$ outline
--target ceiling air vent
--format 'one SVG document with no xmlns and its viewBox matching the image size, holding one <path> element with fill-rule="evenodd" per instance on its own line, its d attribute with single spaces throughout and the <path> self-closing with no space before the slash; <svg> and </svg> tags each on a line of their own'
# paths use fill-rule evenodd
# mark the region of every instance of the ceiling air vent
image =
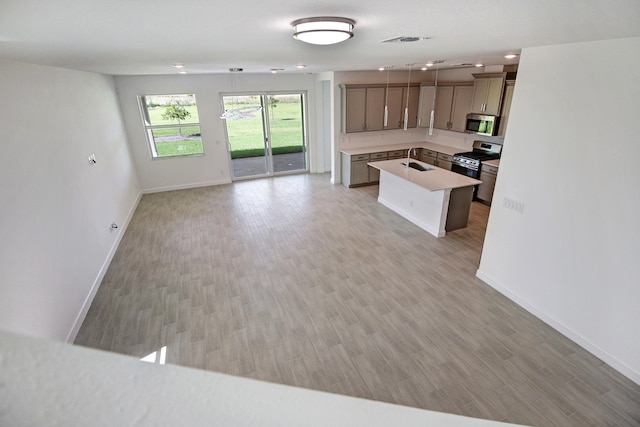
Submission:
<svg viewBox="0 0 640 427">
<path fill-rule="evenodd" d="M 229 68 L 229 71 L 232 72 L 243 72 L 243 68 Z"/>
<path fill-rule="evenodd" d="M 405 36 L 398 36 L 400 37 L 390 38 L 392 39 L 383 40 L 382 43 L 404 43 L 415 42 L 421 40 L 425 40 L 429 39 L 429 37 L 425 37 Z"/>
</svg>

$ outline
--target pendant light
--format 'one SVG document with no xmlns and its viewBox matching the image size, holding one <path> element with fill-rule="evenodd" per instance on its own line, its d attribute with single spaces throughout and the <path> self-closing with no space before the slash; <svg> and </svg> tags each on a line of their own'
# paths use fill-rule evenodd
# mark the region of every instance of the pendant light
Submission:
<svg viewBox="0 0 640 427">
<path fill-rule="evenodd" d="M 406 64 L 409 66 L 408 79 L 407 92 L 406 103 L 404 113 L 404 130 L 406 131 L 408 128 L 408 113 L 409 97 L 410 93 L 411 71 L 411 67 L 416 64 L 412 63 L 410 64 Z"/>
<path fill-rule="evenodd" d="M 435 107 L 436 99 L 437 95 L 438 79 L 438 74 L 439 68 L 437 64 L 436 65 L 435 86 L 435 91 L 433 99 L 432 109 L 430 114 L 430 118 L 429 131 L 428 133 L 431 137 L 433 134 L 434 119 Z"/>
<path fill-rule="evenodd" d="M 387 78 L 385 96 L 384 118 L 384 120 L 383 126 L 387 128 L 388 122 L 388 99 L 389 81 L 389 77 L 390 69 L 394 67 L 392 66 L 386 66 L 387 74 Z"/>
</svg>

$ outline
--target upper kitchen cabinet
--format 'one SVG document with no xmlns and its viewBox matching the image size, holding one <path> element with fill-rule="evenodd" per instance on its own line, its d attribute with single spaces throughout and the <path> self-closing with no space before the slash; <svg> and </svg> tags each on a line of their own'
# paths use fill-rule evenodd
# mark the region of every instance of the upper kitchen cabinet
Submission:
<svg viewBox="0 0 640 427">
<path fill-rule="evenodd" d="M 430 126 L 431 118 L 431 112 L 434 108 L 435 101 L 436 95 L 436 87 L 432 84 L 424 84 L 420 86 L 419 101 L 418 114 L 418 118 L 417 127 L 423 127 L 427 128 Z"/>
<path fill-rule="evenodd" d="M 416 128 L 417 122 L 419 95 L 419 85 L 408 86 L 395 84 L 388 87 L 381 85 L 341 85 L 342 117 L 342 131 L 346 133 L 372 131 L 400 129 L 404 127 L 404 111 L 408 104 L 408 128 Z M 384 126 L 384 116 L 385 104 L 387 108 L 387 126 Z"/>
<path fill-rule="evenodd" d="M 387 106 L 387 124 L 384 128 L 385 130 L 396 129 L 400 129 L 402 126 L 402 121 L 404 117 L 403 91 L 403 87 L 389 87 L 386 91 L 386 101 L 385 105 Z"/>
<path fill-rule="evenodd" d="M 505 87 L 503 103 L 501 114 L 502 114 L 500 121 L 498 135 L 500 137 L 504 137 L 509 119 L 511 104 L 515 86 L 515 81 L 507 81 Z"/>
<path fill-rule="evenodd" d="M 408 110 L 407 128 L 416 128 L 418 121 L 418 113 L 420 97 L 420 86 L 410 86 L 408 87 L 403 87 L 403 91 L 402 110 L 403 113 L 402 118 L 402 127 L 404 127 L 404 118 L 405 120 L 404 111 L 406 107 Z"/>
<path fill-rule="evenodd" d="M 374 131 L 383 129 L 384 110 L 385 100 L 385 87 L 349 87 L 342 85 L 341 89 L 342 127 L 342 131 L 347 133 L 352 132 Z"/>
<path fill-rule="evenodd" d="M 408 109 L 408 116 L 407 128 L 416 128 L 417 122 L 420 86 L 389 87 L 387 93 L 386 103 L 388 111 L 388 115 L 387 126 L 384 127 L 385 130 L 392 129 L 400 129 L 404 128 L 405 114 L 405 109 Z"/>
<path fill-rule="evenodd" d="M 469 84 L 457 84 L 455 85 L 446 85 L 438 86 L 436 90 L 436 102 L 434 124 L 435 128 L 460 132 L 465 132 L 466 117 L 470 110 L 474 87 Z"/>
<path fill-rule="evenodd" d="M 471 109 L 470 113 L 478 113 L 488 115 L 500 115 L 500 110 L 502 103 L 502 98 L 506 77 L 506 73 L 486 73 L 482 74 L 473 74 L 475 79 L 474 83 Z"/>
</svg>

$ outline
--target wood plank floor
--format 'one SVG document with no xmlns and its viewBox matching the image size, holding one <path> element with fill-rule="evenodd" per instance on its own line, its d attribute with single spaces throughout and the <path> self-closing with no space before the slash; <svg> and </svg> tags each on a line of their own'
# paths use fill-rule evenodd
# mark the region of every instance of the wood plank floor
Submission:
<svg viewBox="0 0 640 427">
<path fill-rule="evenodd" d="M 489 207 L 474 203 L 468 228 L 448 233 L 438 240 L 376 202 L 377 186 L 352 189 L 330 184 L 328 175 L 307 174 L 239 182 L 233 184 L 145 195 L 139 205 L 77 337 L 76 344 L 142 357 L 166 347 L 166 362 L 280 383 L 463 415 L 537 426 L 640 426 L 640 387 L 476 278 Z"/>
</svg>

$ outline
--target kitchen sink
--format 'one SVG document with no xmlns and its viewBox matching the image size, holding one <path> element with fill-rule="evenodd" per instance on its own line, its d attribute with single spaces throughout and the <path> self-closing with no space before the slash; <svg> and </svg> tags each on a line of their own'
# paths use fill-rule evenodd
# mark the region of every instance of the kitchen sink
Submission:
<svg viewBox="0 0 640 427">
<path fill-rule="evenodd" d="M 409 167 L 415 169 L 419 171 L 427 171 L 432 170 L 434 169 L 429 167 L 423 166 L 423 165 L 416 162 L 409 162 Z M 405 162 L 402 163 L 403 166 L 407 166 L 407 163 Z"/>
</svg>

